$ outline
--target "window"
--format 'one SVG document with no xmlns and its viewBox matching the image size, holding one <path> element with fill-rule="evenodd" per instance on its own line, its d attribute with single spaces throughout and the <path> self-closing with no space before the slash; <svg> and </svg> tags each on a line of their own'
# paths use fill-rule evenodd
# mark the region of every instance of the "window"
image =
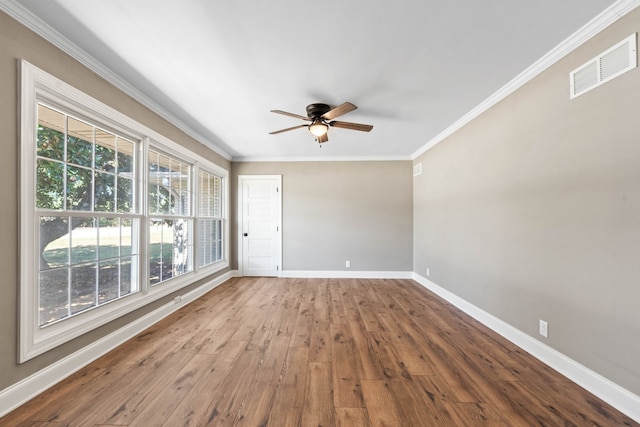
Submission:
<svg viewBox="0 0 640 427">
<path fill-rule="evenodd" d="M 199 266 L 202 267 L 216 262 L 222 260 L 223 256 L 223 234 L 222 199 L 222 179 L 218 176 L 212 174 L 205 171 L 200 171 L 198 183 L 199 188 L 198 225 L 198 254 Z"/>
<path fill-rule="evenodd" d="M 22 65 L 21 120 L 20 329 L 20 362 L 24 361 L 212 274 L 228 267 L 228 242 L 222 237 L 228 234 L 227 171 L 24 61 Z"/>
<path fill-rule="evenodd" d="M 148 193 L 149 203 L 149 224 L 150 284 L 154 285 L 180 275 L 192 271 L 192 244 L 191 240 L 193 225 L 190 206 L 191 197 L 190 182 L 192 166 L 177 159 L 150 149 L 148 154 L 149 162 Z"/>
<path fill-rule="evenodd" d="M 123 137 L 71 116 L 38 102 L 37 109 L 37 141 L 35 145 L 36 170 L 35 193 L 35 215 L 39 224 L 39 273 L 38 277 L 39 297 L 39 325 L 44 326 L 138 291 L 138 252 L 132 244 L 132 231 L 138 228 L 138 219 L 135 214 L 133 189 L 136 143 Z"/>
</svg>

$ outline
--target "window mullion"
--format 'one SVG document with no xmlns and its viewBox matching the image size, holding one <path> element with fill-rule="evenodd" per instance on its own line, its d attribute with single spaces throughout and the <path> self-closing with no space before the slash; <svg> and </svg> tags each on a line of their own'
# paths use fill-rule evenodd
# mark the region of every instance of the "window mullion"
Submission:
<svg viewBox="0 0 640 427">
<path fill-rule="evenodd" d="M 192 197 L 191 200 L 191 210 L 193 217 L 192 223 L 193 225 L 193 235 L 192 239 L 193 243 L 192 247 L 193 249 L 193 270 L 197 272 L 200 268 L 199 255 L 200 253 L 199 242 L 195 237 L 200 235 L 199 227 L 200 211 L 199 206 L 201 194 L 200 193 L 200 168 L 199 164 L 195 164 L 192 169 L 191 190 Z"/>
<path fill-rule="evenodd" d="M 148 198 L 149 188 L 149 149 L 150 141 L 148 137 L 144 137 L 140 145 L 138 168 L 140 178 L 137 195 L 137 205 L 142 215 L 142 221 L 138 225 L 139 237 L 138 241 L 139 249 L 138 253 L 140 254 L 138 262 L 140 275 L 139 280 L 140 291 L 144 294 L 148 294 L 150 287 L 149 265 L 150 255 L 150 246 L 149 226 L 150 222 Z"/>
</svg>

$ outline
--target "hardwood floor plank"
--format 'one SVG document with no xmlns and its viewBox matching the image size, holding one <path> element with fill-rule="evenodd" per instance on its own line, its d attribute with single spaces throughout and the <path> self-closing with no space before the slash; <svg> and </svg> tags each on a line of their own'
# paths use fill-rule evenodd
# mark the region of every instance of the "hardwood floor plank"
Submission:
<svg viewBox="0 0 640 427">
<path fill-rule="evenodd" d="M 266 426 L 268 421 L 276 391 L 276 386 L 271 384 L 263 385 L 254 384 L 248 391 L 240 410 L 233 425 L 236 426 L 245 426 L 249 427 L 262 426 Z"/>
<path fill-rule="evenodd" d="M 328 284 L 329 300 L 329 320 L 332 325 L 346 325 L 348 316 L 343 302 L 341 294 L 343 291 L 340 279 L 330 279 Z"/>
<path fill-rule="evenodd" d="M 308 352 L 308 348 L 302 347 L 292 347 L 288 349 L 285 363 L 281 374 L 267 425 L 277 427 L 290 427 L 299 426 L 301 422 L 302 412 L 305 397 L 304 392 L 307 378 Z"/>
<path fill-rule="evenodd" d="M 210 357 L 211 362 L 206 371 L 199 379 L 186 396 L 181 400 L 177 406 L 164 422 L 164 426 L 178 426 L 185 427 L 196 426 L 198 421 L 203 417 L 207 408 L 218 394 L 223 383 L 227 378 L 240 354 L 246 349 L 246 342 L 238 341 L 230 341 L 214 358 L 207 354 L 202 355 Z"/>
<path fill-rule="evenodd" d="M 383 305 L 377 298 L 375 294 L 369 289 L 360 289 L 360 292 L 354 292 L 351 297 L 354 301 L 367 332 L 384 332 L 384 329 L 377 314 L 383 311 Z"/>
<path fill-rule="evenodd" d="M 245 397 L 254 377 L 263 356 L 263 352 L 259 349 L 247 350 L 247 345 L 233 365 L 231 370 L 226 376 L 213 399 L 205 411 L 202 418 L 198 421 L 197 425 L 216 426 L 233 425 L 240 410 Z"/>
<path fill-rule="evenodd" d="M 491 402 L 502 412 L 509 422 L 513 424 L 553 426 L 554 425 L 572 425 L 559 417 L 554 412 L 547 409 L 536 403 L 535 398 L 527 393 L 522 393 L 518 390 L 517 383 L 511 382 L 498 382 L 493 389 L 494 391 L 491 395 Z"/>
<path fill-rule="evenodd" d="M 309 357 L 311 362 L 321 362 L 328 363 L 330 360 L 330 342 L 331 340 L 329 332 L 329 295 L 327 287 L 328 280 L 323 280 L 313 285 L 313 305 L 311 331 L 311 335 L 309 341 Z"/>
<path fill-rule="evenodd" d="M 360 381 L 356 379 L 342 378 L 333 377 L 332 382 L 334 397 L 334 408 L 364 408 L 365 406 L 363 399 L 361 385 Z"/>
<path fill-rule="evenodd" d="M 236 319 L 230 318 L 225 324 L 217 329 L 207 330 L 203 330 L 203 335 L 206 334 L 201 341 L 200 345 L 196 346 L 197 352 L 206 354 L 215 355 L 222 351 L 231 341 L 238 329 L 240 324 L 240 321 Z M 248 341 L 234 340 L 237 341 L 246 343 Z"/>
<path fill-rule="evenodd" d="M 65 424 L 54 422 L 35 421 L 33 422 L 29 422 L 17 425 L 17 427 L 63 427 L 64 425 Z"/>
<path fill-rule="evenodd" d="M 452 424 L 446 424 L 446 420 L 440 416 L 440 411 L 436 410 L 434 402 L 430 401 L 420 390 L 420 384 L 417 384 L 412 381 L 396 380 L 391 380 L 386 382 L 390 395 L 394 402 L 402 426 L 418 426 L 422 425 L 437 426 L 446 426 Z"/>
<path fill-rule="evenodd" d="M 458 349 L 450 345 L 442 335 L 438 334 L 433 334 L 428 337 L 424 337 L 425 345 L 425 351 L 429 354 L 434 367 L 435 373 L 445 381 L 450 387 L 452 399 L 458 402 L 464 402 L 471 403 L 484 401 L 482 382 L 478 383 L 477 376 L 473 375 L 474 370 L 469 368 L 465 355 L 458 352 Z"/>
<path fill-rule="evenodd" d="M 371 426 L 373 427 L 382 426 L 403 426 L 387 382 L 383 380 L 361 380 L 364 399 Z"/>
<path fill-rule="evenodd" d="M 339 298 L 338 302 L 343 308 L 344 315 L 349 319 L 351 319 L 355 316 L 361 318 L 361 316 L 355 300 L 353 297 L 353 291 L 356 287 L 357 282 L 354 278 L 353 280 L 340 280 L 337 284 L 339 294 Z"/>
<path fill-rule="evenodd" d="M 578 385 L 569 382 L 545 383 L 539 381 L 515 382 L 514 386 L 529 394 L 537 399 L 541 405 L 558 414 L 563 418 L 577 425 L 600 426 L 606 426 L 614 416 L 609 405 L 602 405 L 601 401 L 585 393 Z M 628 426 L 635 424 L 629 417 L 621 416 L 621 426 Z"/>
<path fill-rule="evenodd" d="M 321 279 L 317 280 L 314 280 L 312 292 L 313 292 L 313 299 L 314 319 L 325 322 L 329 322 L 329 300 L 328 279 Z"/>
<path fill-rule="evenodd" d="M 306 426 L 330 426 L 335 425 L 335 412 L 333 404 L 333 393 L 331 383 L 331 371 L 328 363 L 309 362 L 308 367 L 307 380 L 304 394 L 305 396 L 301 419 L 301 425 Z"/>
<path fill-rule="evenodd" d="M 338 427 L 369 427 L 370 425 L 367 413 L 365 409 L 361 408 L 336 408 L 336 421 Z"/>
<path fill-rule="evenodd" d="M 391 339 L 396 341 L 400 341 L 406 338 L 405 332 L 403 330 L 396 319 L 396 316 L 390 314 L 384 313 L 379 313 L 377 316 L 381 323 L 383 328 L 384 333 Z"/>
<path fill-rule="evenodd" d="M 291 337 L 284 335 L 272 335 L 278 331 L 271 331 L 268 346 L 242 404 L 234 425 L 243 426 L 266 426 L 269 420 L 279 386 L 286 369 L 286 362 L 289 349 L 288 344 Z M 308 358 L 307 351 L 304 358 Z"/>
<path fill-rule="evenodd" d="M 230 280 L 110 352 L 0 420 L 2 426 L 205 426 L 400 426 L 640 426 L 514 345 L 411 280 L 238 278 Z"/>
<path fill-rule="evenodd" d="M 248 387 L 247 393 L 244 399 L 236 418 L 234 425 L 259 426 L 263 426 L 267 423 L 276 393 L 280 376 L 282 373 L 286 358 L 288 349 L 287 345 L 290 338 L 281 334 L 280 336 L 270 336 L 268 345 L 261 361 L 251 383 Z"/>
<path fill-rule="evenodd" d="M 380 358 L 376 357 L 377 353 L 375 350 L 374 341 L 370 336 L 359 316 L 351 317 L 348 321 L 349 327 L 355 348 L 354 352 L 356 355 L 357 370 L 361 379 L 382 379 L 387 378 L 384 367 L 381 363 Z"/>
<path fill-rule="evenodd" d="M 446 426 L 465 425 L 458 415 L 455 407 L 456 403 L 450 388 L 446 381 L 437 376 L 413 376 L 414 385 L 424 397 L 425 406 L 435 420 Z"/>
<path fill-rule="evenodd" d="M 251 296 L 235 313 L 235 318 L 240 319 L 236 327 L 236 331 L 230 340 L 246 341 L 250 341 L 252 336 L 267 322 L 265 315 L 269 312 L 270 304 L 268 301 L 270 289 L 265 284 L 266 279 L 256 280 L 255 291 Z"/>
<path fill-rule="evenodd" d="M 313 304 L 307 301 L 300 301 L 298 314 L 296 320 L 293 334 L 291 338 L 290 347 L 309 347 L 311 339 L 311 333 L 313 322 Z"/>
<path fill-rule="evenodd" d="M 200 379 L 211 363 L 211 355 L 199 354 L 185 364 L 184 368 L 177 374 L 172 382 L 162 389 L 158 391 L 156 397 L 127 425 L 144 427 L 157 426 L 162 426 L 165 421 L 185 398 Z"/>
<path fill-rule="evenodd" d="M 361 388 L 358 378 L 357 364 L 354 352 L 354 343 L 348 328 L 346 325 L 332 325 L 330 328 L 330 334 L 332 338 L 331 345 L 331 356 L 332 376 L 334 396 L 334 407 L 363 408 L 364 406 Z"/>
<path fill-rule="evenodd" d="M 284 279 L 289 289 L 288 293 L 282 301 L 280 307 L 278 307 L 278 314 L 273 320 L 272 329 L 274 330 L 276 335 L 283 335 L 291 338 L 293 336 L 302 297 L 299 295 L 302 291 L 294 279 Z"/>
<path fill-rule="evenodd" d="M 137 370 L 128 375 L 123 376 L 106 391 L 87 399 L 82 408 L 74 411 L 65 418 L 71 426 L 81 427 L 95 423 L 122 425 L 127 425 L 153 401 L 158 391 L 170 384 L 174 376 L 196 355 L 192 352 L 178 349 L 167 354 L 166 358 L 160 360 L 147 370 Z"/>
<path fill-rule="evenodd" d="M 309 341 L 309 352 L 310 361 L 317 362 L 328 363 L 330 360 L 330 342 L 331 340 L 329 330 L 329 322 L 322 319 L 316 319 L 314 318 L 312 322 L 311 331 L 311 337 Z"/>
<path fill-rule="evenodd" d="M 422 349 L 409 338 L 405 340 L 399 341 L 390 341 L 390 348 L 392 353 L 397 361 L 398 366 L 404 371 L 408 372 L 411 375 L 435 375 L 436 371 L 433 361 L 429 357 Z"/>
<path fill-rule="evenodd" d="M 136 384 L 136 379 L 143 377 L 142 370 L 135 370 L 132 376 L 133 382 L 131 383 L 123 379 L 132 366 L 160 366 L 164 364 L 178 353 L 176 344 L 172 343 L 171 348 L 167 349 L 155 345 L 150 353 L 146 347 L 140 355 L 134 354 L 122 363 L 113 365 L 110 369 L 102 370 L 101 375 L 93 378 L 92 387 L 86 387 L 84 393 L 78 393 L 79 387 L 75 387 L 71 395 L 60 400 L 58 404 L 43 406 L 38 412 L 34 414 L 32 420 L 41 421 L 72 422 L 74 418 L 92 415 L 95 409 L 95 402 L 99 402 L 100 410 L 108 412 L 114 403 L 108 400 L 116 394 L 117 389 L 128 384 L 132 387 L 140 387 L 140 384 Z M 107 397 L 105 401 L 101 400 L 103 396 Z M 136 377 L 136 373 L 141 376 Z"/>
<path fill-rule="evenodd" d="M 490 426 L 511 427 L 515 425 L 522 425 L 512 419 L 505 419 L 501 414 L 501 412 L 490 403 L 477 403 L 454 403 L 452 405 L 457 416 L 461 421 L 460 425 L 477 426 Z M 540 424 L 545 426 L 552 424 Z"/>
<path fill-rule="evenodd" d="M 28 426 L 40 421 L 34 421 L 45 419 L 47 413 L 58 413 L 52 409 L 65 404 L 65 402 L 73 398 L 77 390 L 89 387 L 96 379 L 108 375 L 105 369 L 93 365 L 89 365 L 61 382 L 54 387 L 44 392 L 23 405 L 19 409 L 12 412 L 0 419 L 0 425 L 15 426 Z"/>
</svg>

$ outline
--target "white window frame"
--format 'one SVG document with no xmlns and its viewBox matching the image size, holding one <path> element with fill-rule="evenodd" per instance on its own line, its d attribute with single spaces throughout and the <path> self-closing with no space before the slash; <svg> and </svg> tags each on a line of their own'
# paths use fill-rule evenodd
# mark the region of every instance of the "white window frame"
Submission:
<svg viewBox="0 0 640 427">
<path fill-rule="evenodd" d="M 194 183 L 196 188 L 198 185 L 198 176 L 200 170 L 219 177 L 222 180 L 221 185 L 221 202 L 222 238 L 223 255 L 221 260 L 199 267 L 197 262 L 198 248 L 194 246 L 194 270 L 204 272 L 210 274 L 229 267 L 229 258 L 230 242 L 228 238 L 230 234 L 229 207 L 229 176 L 228 171 L 212 162 L 198 162 L 193 169 Z M 198 222 L 200 215 L 198 210 L 199 192 L 196 191 L 193 198 L 193 205 L 195 221 L 194 230 L 194 237 L 198 232 Z"/>
<path fill-rule="evenodd" d="M 194 261 L 197 265 L 196 268 L 206 269 L 212 267 L 214 267 L 228 258 L 228 252 L 225 251 L 228 247 L 228 235 L 227 220 L 228 216 L 226 209 L 228 205 L 226 184 L 227 180 L 220 173 L 220 169 L 218 166 L 214 169 L 200 165 L 195 172 L 195 176 L 198 181 L 195 185 L 199 188 L 200 171 L 217 177 L 221 179 L 220 198 L 221 207 L 220 208 L 221 213 L 220 218 L 217 218 L 206 216 L 205 219 L 222 220 L 222 236 L 221 238 L 223 251 L 221 260 L 214 261 L 203 266 L 199 266 L 199 252 L 194 254 L 195 256 Z M 194 200 L 197 202 L 194 206 L 196 210 L 195 215 L 196 215 L 195 234 L 196 236 L 200 231 L 199 229 L 201 216 L 200 213 L 200 205 L 199 200 Z M 199 197 L 200 193 L 196 196 Z"/>
<path fill-rule="evenodd" d="M 229 236 L 229 205 L 228 201 L 229 187 L 229 172 L 220 166 L 191 152 L 185 154 L 185 148 L 155 133 L 154 139 L 147 138 L 142 160 L 145 166 L 144 181 L 144 187 L 148 187 L 146 168 L 148 167 L 148 160 L 147 153 L 149 148 L 165 153 L 185 161 L 192 163 L 192 176 L 191 183 L 193 187 L 191 202 L 191 213 L 190 217 L 194 218 L 194 237 L 197 233 L 197 223 L 199 216 L 197 209 L 199 195 L 197 189 L 197 177 L 200 169 L 216 175 L 222 179 L 223 204 L 222 208 L 223 214 L 223 230 L 224 236 Z M 192 272 L 184 274 L 152 286 L 153 290 L 169 285 L 174 287 L 173 282 L 178 283 L 178 289 L 219 271 L 229 267 L 229 240 L 224 238 L 223 245 L 224 256 L 222 260 L 200 268 L 194 260 Z M 143 196 L 144 200 L 142 201 L 145 217 L 154 216 L 148 213 L 148 197 L 145 189 Z M 148 260 L 146 255 L 143 260 L 145 264 L 144 268 L 148 270 Z M 148 247 L 148 241 L 145 239 L 144 246 L 145 255 Z M 193 256 L 197 256 L 197 248 L 194 241 L 194 252 Z M 185 280 L 186 285 L 179 285 Z M 147 279 L 144 285 L 149 285 Z"/>
<path fill-rule="evenodd" d="M 22 363 L 47 351 L 208 276 L 229 267 L 229 241 L 224 239 L 224 260 L 199 269 L 195 261 L 192 271 L 152 287 L 149 284 L 148 268 L 149 260 L 147 226 L 147 151 L 150 146 L 176 155 L 192 164 L 192 213 L 196 215 L 197 191 L 197 171 L 201 167 L 223 178 L 224 235 L 229 236 L 228 171 L 165 137 L 29 63 L 23 59 L 20 63 L 20 136 L 21 140 L 20 179 L 20 246 L 19 348 L 18 361 Z M 107 125 L 134 141 L 140 141 L 136 164 L 138 180 L 135 193 L 137 200 L 133 201 L 137 207 L 141 225 L 137 243 L 139 248 L 139 292 L 43 327 L 39 326 L 38 303 L 38 234 L 35 229 L 35 149 L 38 100 L 58 106 L 69 113 L 74 113 L 98 125 Z M 198 250 L 194 241 L 194 254 Z"/>
<path fill-rule="evenodd" d="M 147 155 L 152 150 L 161 155 L 166 156 L 174 160 L 178 160 L 188 166 L 190 170 L 189 176 L 190 180 L 189 190 L 190 194 L 188 206 L 189 213 L 174 214 L 168 213 L 148 212 L 148 218 L 161 218 L 174 220 L 185 219 L 191 222 L 191 235 L 188 235 L 188 239 L 193 239 L 195 235 L 195 224 L 196 218 L 194 214 L 194 207 L 193 202 L 195 197 L 193 181 L 195 165 L 175 153 L 156 148 L 152 143 L 147 150 Z M 151 284 L 152 287 L 157 286 L 161 286 L 171 280 L 174 280 L 183 275 L 188 274 L 194 270 L 193 259 L 193 252 L 196 248 L 192 241 L 191 249 L 192 255 L 188 258 L 191 268 L 188 272 Z M 148 178 L 149 172 L 149 160 L 144 167 Z M 146 247 L 150 252 L 151 246 L 149 242 Z M 146 195 L 147 201 L 149 200 L 147 193 Z"/>
</svg>

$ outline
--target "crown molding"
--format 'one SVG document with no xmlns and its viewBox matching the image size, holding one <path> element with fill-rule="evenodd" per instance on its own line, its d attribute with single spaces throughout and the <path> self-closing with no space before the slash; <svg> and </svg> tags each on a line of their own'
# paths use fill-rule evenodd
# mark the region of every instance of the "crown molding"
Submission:
<svg viewBox="0 0 640 427">
<path fill-rule="evenodd" d="M 231 161 L 232 156 L 195 130 L 136 88 L 60 33 L 44 22 L 14 0 L 0 0 L 0 9 L 17 21 L 52 44 L 111 84 L 172 124 L 185 133 L 227 160 Z"/>
<path fill-rule="evenodd" d="M 586 24 L 533 64 L 480 104 L 459 119 L 411 155 L 413 161 L 486 111 L 511 94 L 597 34 L 639 6 L 640 0 L 619 0 Z"/>
<path fill-rule="evenodd" d="M 330 162 L 363 162 L 386 161 L 411 161 L 412 157 L 409 155 L 404 156 L 351 156 L 329 157 L 249 157 L 234 157 L 231 161 L 235 163 L 250 162 Z"/>
</svg>

